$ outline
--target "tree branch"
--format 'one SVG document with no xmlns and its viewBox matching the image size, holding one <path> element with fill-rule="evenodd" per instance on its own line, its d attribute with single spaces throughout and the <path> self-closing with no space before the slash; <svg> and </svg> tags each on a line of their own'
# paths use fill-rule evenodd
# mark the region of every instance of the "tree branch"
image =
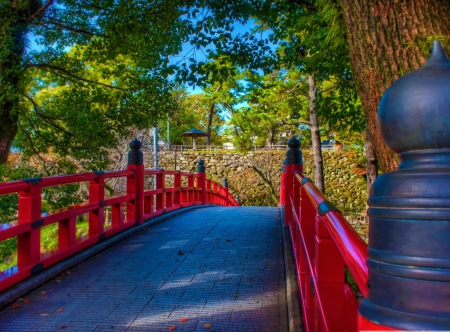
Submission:
<svg viewBox="0 0 450 332">
<path fill-rule="evenodd" d="M 47 2 L 40 8 L 27 19 L 31 21 L 37 18 L 42 17 L 47 9 L 53 4 L 54 0 L 47 0 Z"/>
<path fill-rule="evenodd" d="M 18 125 L 22 131 L 26 136 L 29 142 L 31 147 L 35 154 L 43 163 L 44 170 L 47 175 L 49 175 L 49 173 L 46 166 L 46 162 L 36 149 L 31 138 L 29 134 L 22 126 L 20 122 L 21 121 L 18 121 Z"/>
<path fill-rule="evenodd" d="M 45 21 L 40 23 L 40 25 L 49 24 L 55 25 L 63 29 L 65 29 L 74 32 L 83 34 L 87 34 L 93 36 L 99 36 L 105 38 L 109 38 L 109 37 L 102 34 L 99 34 L 91 32 L 86 30 L 80 29 L 78 29 L 74 27 L 67 26 L 61 23 L 54 20 L 50 21 Z"/>
<path fill-rule="evenodd" d="M 74 136 L 74 134 L 69 132 L 63 128 L 52 121 L 52 120 L 56 120 L 55 119 L 48 116 L 42 112 L 40 108 L 37 104 L 32 97 L 27 94 L 24 94 L 25 97 L 32 103 L 35 110 L 36 114 L 40 117 L 46 122 L 52 126 L 64 132 L 68 135 L 70 136 Z"/>
<path fill-rule="evenodd" d="M 59 71 L 64 73 L 75 79 L 83 81 L 89 83 L 96 84 L 104 86 L 108 88 L 115 89 L 123 91 L 127 91 L 127 89 L 116 87 L 96 81 L 90 80 L 76 75 L 63 68 L 56 66 L 48 64 L 28 64 L 27 63 L 26 68 L 37 68 L 39 69 L 46 68 L 50 69 L 50 71 L 56 74 L 58 74 L 54 71 Z"/>
<path fill-rule="evenodd" d="M 272 184 L 264 175 L 258 168 L 253 165 L 252 164 L 252 169 L 259 175 L 265 184 L 269 187 L 271 194 L 271 196 L 275 203 L 278 203 L 278 198 L 277 193 L 274 188 Z"/>
</svg>

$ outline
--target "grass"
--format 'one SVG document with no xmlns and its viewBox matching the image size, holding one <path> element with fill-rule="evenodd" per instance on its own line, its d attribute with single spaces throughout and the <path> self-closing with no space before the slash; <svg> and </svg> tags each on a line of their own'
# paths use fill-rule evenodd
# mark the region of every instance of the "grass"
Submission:
<svg viewBox="0 0 450 332">
<path fill-rule="evenodd" d="M 13 266 L 17 265 L 17 236 L 4 241 L 0 242 L 0 271 L 3 271 Z M 58 224 L 51 224 L 41 228 L 41 253 L 45 254 L 53 251 L 58 248 Z M 77 222 L 76 227 L 77 229 L 76 234 L 76 238 L 78 239 L 87 234 L 89 229 L 89 224 L 87 220 L 84 220 Z"/>
</svg>

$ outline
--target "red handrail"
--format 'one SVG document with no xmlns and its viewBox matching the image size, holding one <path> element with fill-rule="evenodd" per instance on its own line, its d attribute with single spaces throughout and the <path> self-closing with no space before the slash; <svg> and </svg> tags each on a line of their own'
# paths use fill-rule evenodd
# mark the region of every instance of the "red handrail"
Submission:
<svg viewBox="0 0 450 332">
<path fill-rule="evenodd" d="M 368 296 L 368 269 L 366 265 L 367 255 L 367 246 L 342 215 L 326 198 L 311 181 L 302 174 L 302 164 L 288 164 L 282 177 L 281 192 L 285 208 L 284 212 L 285 224 L 289 229 L 293 246 L 293 251 L 297 273 L 300 297 L 302 305 L 304 327 L 306 332 L 319 331 L 340 331 L 357 332 L 357 319 L 358 299 L 345 277 L 345 268 L 347 268 L 363 296 Z"/>
<path fill-rule="evenodd" d="M 367 245 L 342 215 L 339 211 L 332 210 L 321 217 L 340 253 L 345 263 L 363 296 L 367 296 L 369 291 L 367 283 L 368 279 L 368 269 L 366 262 L 368 257 L 367 250 Z M 310 200 L 317 211 L 319 204 L 327 200 L 313 182 L 306 182 L 303 186 Z M 302 174 L 298 173 L 294 176 L 300 183 L 306 177 Z"/>
<path fill-rule="evenodd" d="M 18 194 L 18 220 L 0 226 L 0 242 L 16 237 L 18 244 L 17 252 L 18 262 L 16 266 L 0 272 L 0 292 L 47 267 L 93 244 L 153 217 L 184 207 L 201 204 L 214 204 L 233 207 L 238 205 L 232 196 L 228 194 L 228 189 L 206 178 L 204 173 L 192 173 L 169 170 L 151 169 L 144 169 L 142 165 L 129 165 L 127 170 L 75 174 L 23 180 L 0 184 L 0 195 Z M 89 198 L 86 202 L 70 206 L 46 216 L 42 215 L 41 207 L 42 199 L 42 188 L 89 181 Z M 42 253 L 40 247 L 41 227 L 58 223 L 58 248 L 50 253 Z M 125 178 L 127 184 L 126 194 L 105 198 L 104 181 L 113 178 Z M 77 238 L 76 233 L 77 216 L 88 214 L 89 234 L 82 238 Z M 156 176 L 155 189 L 144 190 L 145 176 Z M 166 176 L 173 176 L 173 187 L 167 187 L 165 183 Z M 105 213 L 107 206 L 111 216 L 111 222 L 105 223 Z M 186 178 L 187 185 L 183 186 L 182 178 Z"/>
</svg>

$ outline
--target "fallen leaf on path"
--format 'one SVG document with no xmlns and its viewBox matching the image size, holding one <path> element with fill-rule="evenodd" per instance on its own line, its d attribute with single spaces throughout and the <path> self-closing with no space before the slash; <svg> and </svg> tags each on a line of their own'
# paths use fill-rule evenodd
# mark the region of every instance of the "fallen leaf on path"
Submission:
<svg viewBox="0 0 450 332">
<path fill-rule="evenodd" d="M 27 303 L 31 301 L 29 299 L 25 299 L 24 302 L 25 303 Z"/>
<path fill-rule="evenodd" d="M 17 309 L 21 307 L 22 306 L 16 303 L 15 302 L 12 306 L 12 309 Z"/>
<path fill-rule="evenodd" d="M 229 239 L 226 239 L 227 242 L 231 242 L 233 240 Z"/>
<path fill-rule="evenodd" d="M 240 296 L 240 294 L 234 294 L 233 296 L 236 298 Z"/>
<path fill-rule="evenodd" d="M 164 313 L 165 314 L 161 314 L 161 316 L 168 316 L 168 314 Z"/>
<path fill-rule="evenodd" d="M 213 325 L 211 324 L 204 324 L 203 327 L 205 328 L 209 328 Z"/>
<path fill-rule="evenodd" d="M 178 251 L 178 255 L 184 255 L 184 252 L 180 250 Z"/>
<path fill-rule="evenodd" d="M 61 325 L 60 328 L 63 329 L 67 328 L 67 326 L 65 325 Z"/>
<path fill-rule="evenodd" d="M 64 310 L 61 308 L 60 308 L 56 311 L 59 313 L 60 313 Z"/>
<path fill-rule="evenodd" d="M 180 318 L 179 321 L 182 322 L 186 322 L 190 319 L 186 318 Z"/>
<path fill-rule="evenodd" d="M 168 330 L 173 331 L 171 330 L 176 330 L 176 326 L 168 326 Z"/>
<path fill-rule="evenodd" d="M 49 316 L 49 314 L 40 314 L 40 316 Z"/>
<path fill-rule="evenodd" d="M 46 291 L 43 291 L 38 294 L 44 295 L 42 294 L 46 294 Z"/>
<path fill-rule="evenodd" d="M 68 270 L 64 272 L 62 273 L 64 274 L 70 274 L 72 273 Z"/>
</svg>

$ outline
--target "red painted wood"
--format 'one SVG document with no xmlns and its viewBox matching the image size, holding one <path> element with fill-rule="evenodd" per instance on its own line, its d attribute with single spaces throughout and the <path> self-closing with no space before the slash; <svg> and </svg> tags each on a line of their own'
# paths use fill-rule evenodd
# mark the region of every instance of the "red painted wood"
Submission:
<svg viewBox="0 0 450 332">
<path fill-rule="evenodd" d="M 307 332 L 326 331 L 337 331 L 357 332 L 357 311 L 358 303 L 345 278 L 345 265 L 348 268 L 363 294 L 367 296 L 367 268 L 365 264 L 367 257 L 367 247 L 338 211 L 330 211 L 321 216 L 317 216 L 317 210 L 320 203 L 326 200 L 325 196 L 319 191 L 312 182 L 307 182 L 300 187 L 300 183 L 304 176 L 291 165 L 286 165 L 285 192 L 285 215 L 287 219 L 286 223 L 290 230 L 297 271 L 299 289 L 304 321 L 304 327 Z"/>
<path fill-rule="evenodd" d="M 40 183 L 30 186 L 27 190 L 19 192 L 18 209 L 18 224 L 33 222 L 41 219 L 41 195 L 42 191 Z M 36 265 L 40 260 L 40 227 L 28 229 L 28 231 L 17 235 L 18 251 L 18 267 L 26 267 Z"/>
<path fill-rule="evenodd" d="M 164 190 L 163 190 L 165 187 L 165 177 L 164 172 L 161 173 L 156 175 L 156 189 L 161 189 L 157 195 L 156 193 L 156 212 L 163 211 L 164 207 Z"/>
<path fill-rule="evenodd" d="M 280 193 L 280 198 L 279 205 L 281 206 L 285 206 L 285 193 L 286 189 L 285 186 L 286 176 L 285 172 L 282 172 L 281 175 Z"/>
<path fill-rule="evenodd" d="M 140 165 L 129 165 L 127 170 L 106 172 L 102 174 L 90 173 L 69 175 L 47 178 L 31 183 L 20 181 L 0 184 L 0 195 L 14 193 L 19 193 L 18 221 L 0 225 L 0 242 L 16 236 L 18 240 L 18 265 L 5 271 L 0 271 L 0 291 L 5 289 L 28 277 L 33 267 L 43 266 L 44 268 L 94 244 L 100 240 L 118 233 L 150 218 L 184 207 L 208 201 L 223 205 L 237 205 L 232 197 L 226 197 L 224 188 L 210 180 L 206 180 L 205 174 L 201 175 L 175 171 L 146 170 Z M 41 217 L 41 195 L 43 187 L 52 186 L 89 181 L 89 201 L 67 207 L 45 217 Z M 40 227 L 58 223 L 58 248 L 53 251 L 40 255 Z M 104 185 L 104 179 L 125 177 L 127 181 L 127 193 L 120 196 L 105 198 Z M 89 235 L 76 240 L 76 223 L 77 217 L 85 213 L 89 213 Z M 156 189 L 144 191 L 144 175 L 156 175 Z M 165 175 L 174 175 L 174 188 L 165 188 Z M 105 228 L 105 209 L 108 205 L 111 210 L 111 224 Z M 187 178 L 187 186 L 182 187 L 181 177 Z M 156 209 L 152 208 L 155 201 Z M 126 204 L 126 217 L 124 210 Z"/>
<path fill-rule="evenodd" d="M 94 236 L 94 235 L 103 233 L 104 223 L 104 207 L 99 207 L 94 210 L 89 212 L 89 235 Z M 104 178 L 100 174 L 97 178 L 90 180 L 89 187 L 89 203 L 96 203 L 104 201 Z"/>
<path fill-rule="evenodd" d="M 179 206 L 181 203 L 181 194 L 180 190 L 181 184 L 181 176 L 180 172 L 177 172 L 174 176 L 174 188 L 175 190 L 174 194 L 173 203 L 175 206 Z"/>
<path fill-rule="evenodd" d="M 59 250 L 63 250 L 72 247 L 76 244 L 76 218 L 75 216 L 67 219 L 62 220 L 59 224 L 58 231 L 58 246 Z"/>
</svg>

